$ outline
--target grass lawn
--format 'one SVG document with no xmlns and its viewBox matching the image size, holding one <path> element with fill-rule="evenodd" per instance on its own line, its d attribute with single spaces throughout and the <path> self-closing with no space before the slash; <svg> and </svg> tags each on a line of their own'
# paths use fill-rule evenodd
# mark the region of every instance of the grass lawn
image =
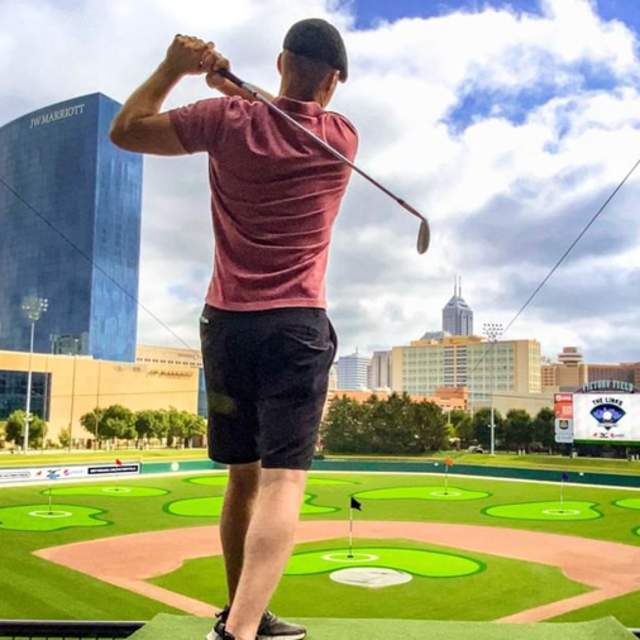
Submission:
<svg viewBox="0 0 640 640">
<path fill-rule="evenodd" d="M 485 570 L 463 577 L 441 578 L 426 578 L 415 575 L 410 583 L 379 589 L 363 589 L 333 582 L 327 573 L 310 575 L 285 575 L 272 601 L 272 607 L 284 616 L 350 618 L 393 617 L 407 619 L 421 619 L 492 620 L 521 610 L 583 593 L 590 588 L 567 579 L 557 568 L 464 551 L 464 556 L 486 565 Z M 188 560 L 180 569 L 152 580 L 154 584 L 213 604 L 224 604 L 226 598 L 222 557 Z M 353 552 L 358 554 L 358 548 L 377 546 L 459 553 L 455 550 L 407 540 L 387 540 L 357 540 Z M 295 553 L 304 553 L 316 550 L 345 549 L 347 539 L 297 545 Z"/>
<path fill-rule="evenodd" d="M 140 496 L 111 492 L 83 495 L 73 492 L 53 498 L 53 504 L 75 505 L 103 510 L 97 517 L 112 523 L 107 526 L 78 527 L 48 531 L 19 531 L 0 528 L 0 618 L 148 619 L 160 611 L 170 611 L 166 606 L 40 559 L 30 553 L 37 549 L 73 542 L 137 532 L 195 526 L 218 522 L 216 518 L 197 516 L 175 516 L 163 509 L 168 502 L 184 499 L 223 496 L 224 484 L 202 484 L 188 481 L 190 476 L 147 477 L 134 480 L 127 477 L 126 482 L 104 481 L 104 487 L 130 486 L 149 487 L 168 492 L 160 495 Z M 408 499 L 392 500 L 361 500 L 364 510 L 356 514 L 356 519 L 426 521 L 475 524 L 560 533 L 640 545 L 640 536 L 632 532 L 640 526 L 640 511 L 614 506 L 613 501 L 640 497 L 640 491 L 601 489 L 570 485 L 565 488 L 565 500 L 594 503 L 603 517 L 594 520 L 572 521 L 544 521 L 497 518 L 481 513 L 484 508 L 505 504 L 558 501 L 559 485 L 457 478 L 450 479 L 450 488 L 488 492 L 490 496 L 476 500 L 454 501 Z M 341 483 L 310 482 L 306 492 L 312 495 L 310 504 L 322 507 L 337 507 L 336 511 L 319 515 L 305 515 L 303 519 L 345 520 L 345 536 L 350 496 L 362 492 L 395 487 L 413 487 L 438 482 L 439 476 L 368 474 L 311 475 L 345 482 Z M 499 606 L 528 581 L 511 581 L 506 570 L 504 590 L 485 594 L 478 592 L 465 601 L 441 600 L 440 591 L 447 580 L 422 579 L 429 585 L 434 584 L 434 615 L 446 615 L 455 604 L 461 612 L 475 606 L 471 600 L 484 595 Z M 0 507 L 40 505 L 47 502 L 46 485 L 0 489 Z M 626 624 L 640 627 L 640 606 L 630 606 Z M 222 580 L 212 580 L 210 598 L 222 589 Z M 485 580 L 492 577 L 488 570 L 463 580 Z M 558 580 L 544 590 L 568 587 L 563 578 Z M 394 609 L 380 606 L 379 612 L 394 618 Z M 293 610 L 283 601 L 277 600 L 278 611 Z M 301 593 L 291 588 L 287 597 L 295 600 Z M 510 562 L 500 558 L 495 570 Z M 87 486 L 80 484 L 65 484 L 58 487 Z"/>
<path fill-rule="evenodd" d="M 640 591 L 632 593 L 565 614 L 553 619 L 554 622 L 573 622 L 589 620 L 606 616 L 614 616 L 624 625 L 631 628 L 640 628 Z"/>
</svg>

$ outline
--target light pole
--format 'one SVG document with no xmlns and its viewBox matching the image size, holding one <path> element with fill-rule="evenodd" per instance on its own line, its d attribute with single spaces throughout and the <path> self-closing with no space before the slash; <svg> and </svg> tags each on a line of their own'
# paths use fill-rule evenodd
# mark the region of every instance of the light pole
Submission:
<svg viewBox="0 0 640 640">
<path fill-rule="evenodd" d="M 30 333 L 30 340 L 29 363 L 27 383 L 27 389 L 25 421 L 23 449 L 26 454 L 28 451 L 29 429 L 31 418 L 32 371 L 32 359 L 34 348 L 35 324 L 48 309 L 48 299 L 31 296 L 24 299 L 21 309 L 31 324 Z"/>
<path fill-rule="evenodd" d="M 491 439 L 490 454 L 495 456 L 495 410 L 494 399 L 496 388 L 496 343 L 503 332 L 503 325 L 500 323 L 484 323 L 483 327 L 483 331 L 491 345 L 490 347 L 493 351 L 493 369 L 492 382 L 491 405 L 491 421 L 490 425 L 491 433 Z"/>
</svg>

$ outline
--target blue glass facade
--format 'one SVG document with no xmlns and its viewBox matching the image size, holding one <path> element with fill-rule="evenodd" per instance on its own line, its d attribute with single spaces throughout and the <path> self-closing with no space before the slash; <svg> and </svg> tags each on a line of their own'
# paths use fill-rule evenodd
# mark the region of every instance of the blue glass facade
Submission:
<svg viewBox="0 0 640 640">
<path fill-rule="evenodd" d="M 16 410 L 25 410 L 28 382 L 28 372 L 0 370 L 0 420 L 5 420 Z M 51 374 L 47 373 L 34 372 L 32 376 L 31 412 L 48 422 L 50 413 L 50 402 Z"/>
<path fill-rule="evenodd" d="M 0 128 L 0 176 L 47 221 L 42 219 L 0 183 L 0 349 L 22 351 L 29 350 L 29 325 L 20 308 L 25 296 L 48 298 L 49 308 L 36 325 L 35 350 L 39 352 L 59 351 L 60 344 L 74 344 L 80 353 L 108 360 L 135 361 L 139 264 L 142 173 L 142 156 L 117 149 L 108 138 L 110 124 L 120 104 L 101 94 L 91 94 L 53 105 L 26 115 Z M 71 240 L 73 247 L 57 231 Z"/>
</svg>

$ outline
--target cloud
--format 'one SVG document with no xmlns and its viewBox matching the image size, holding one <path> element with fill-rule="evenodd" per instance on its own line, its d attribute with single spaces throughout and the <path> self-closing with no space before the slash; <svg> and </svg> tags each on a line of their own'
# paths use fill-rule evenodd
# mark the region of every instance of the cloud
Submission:
<svg viewBox="0 0 640 640">
<path fill-rule="evenodd" d="M 111 0 L 107 3 L 4 0 L 0 5 L 0 74 L 3 78 L 0 123 L 62 99 L 99 90 L 121 101 L 155 68 L 175 32 L 204 34 L 214 40 L 241 75 L 276 92 L 279 83 L 274 60 L 288 25 L 310 15 L 329 18 L 343 30 L 350 54 L 351 80 L 340 88 L 332 107 L 348 116 L 360 130 L 360 165 L 431 217 L 433 248 L 422 258 L 415 253 L 416 221 L 355 175 L 335 229 L 328 283 L 332 315 L 340 335 L 341 353 L 403 344 L 441 326 L 441 309 L 450 296 L 453 273 L 463 273 L 465 296 L 476 312 L 476 328 L 486 320 L 507 322 L 588 218 L 631 165 L 640 146 L 640 104 L 637 35 L 621 22 L 601 20 L 595 4 L 585 0 L 543 0 L 536 15 L 488 7 L 472 13 L 462 10 L 428 18 L 408 18 L 357 31 L 353 12 L 358 5 L 333 1 L 237 0 L 223 5 L 202 0 Z M 514 337 L 538 337 L 546 353 L 555 354 L 565 344 L 576 344 L 598 360 L 640 360 L 639 314 L 634 309 L 640 274 L 639 233 L 635 204 L 640 194 L 635 180 L 624 190 L 512 331 Z M 198 346 L 197 319 L 213 262 L 205 157 L 145 160 L 140 297 L 145 304 L 189 344 Z M 200 78 L 186 79 L 167 100 L 167 108 L 209 95 Z M 147 343 L 175 344 L 175 338 L 141 311 L 138 338 Z"/>
</svg>

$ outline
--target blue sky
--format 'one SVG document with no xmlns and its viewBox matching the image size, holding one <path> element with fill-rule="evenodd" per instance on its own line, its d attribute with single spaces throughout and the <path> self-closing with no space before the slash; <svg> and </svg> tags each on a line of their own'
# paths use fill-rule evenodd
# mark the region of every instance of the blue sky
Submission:
<svg viewBox="0 0 640 640">
<path fill-rule="evenodd" d="M 488 6 L 498 8 L 510 7 L 518 12 L 540 13 L 540 0 L 380 0 L 353 0 L 352 4 L 357 20 L 357 26 L 364 29 L 372 27 L 381 19 L 392 21 L 405 17 L 428 17 L 442 15 L 456 10 L 479 11 Z M 640 2 L 636 0 L 597 0 L 596 5 L 599 14 L 606 20 L 615 19 L 622 21 L 637 32 L 640 32 Z"/>
</svg>

